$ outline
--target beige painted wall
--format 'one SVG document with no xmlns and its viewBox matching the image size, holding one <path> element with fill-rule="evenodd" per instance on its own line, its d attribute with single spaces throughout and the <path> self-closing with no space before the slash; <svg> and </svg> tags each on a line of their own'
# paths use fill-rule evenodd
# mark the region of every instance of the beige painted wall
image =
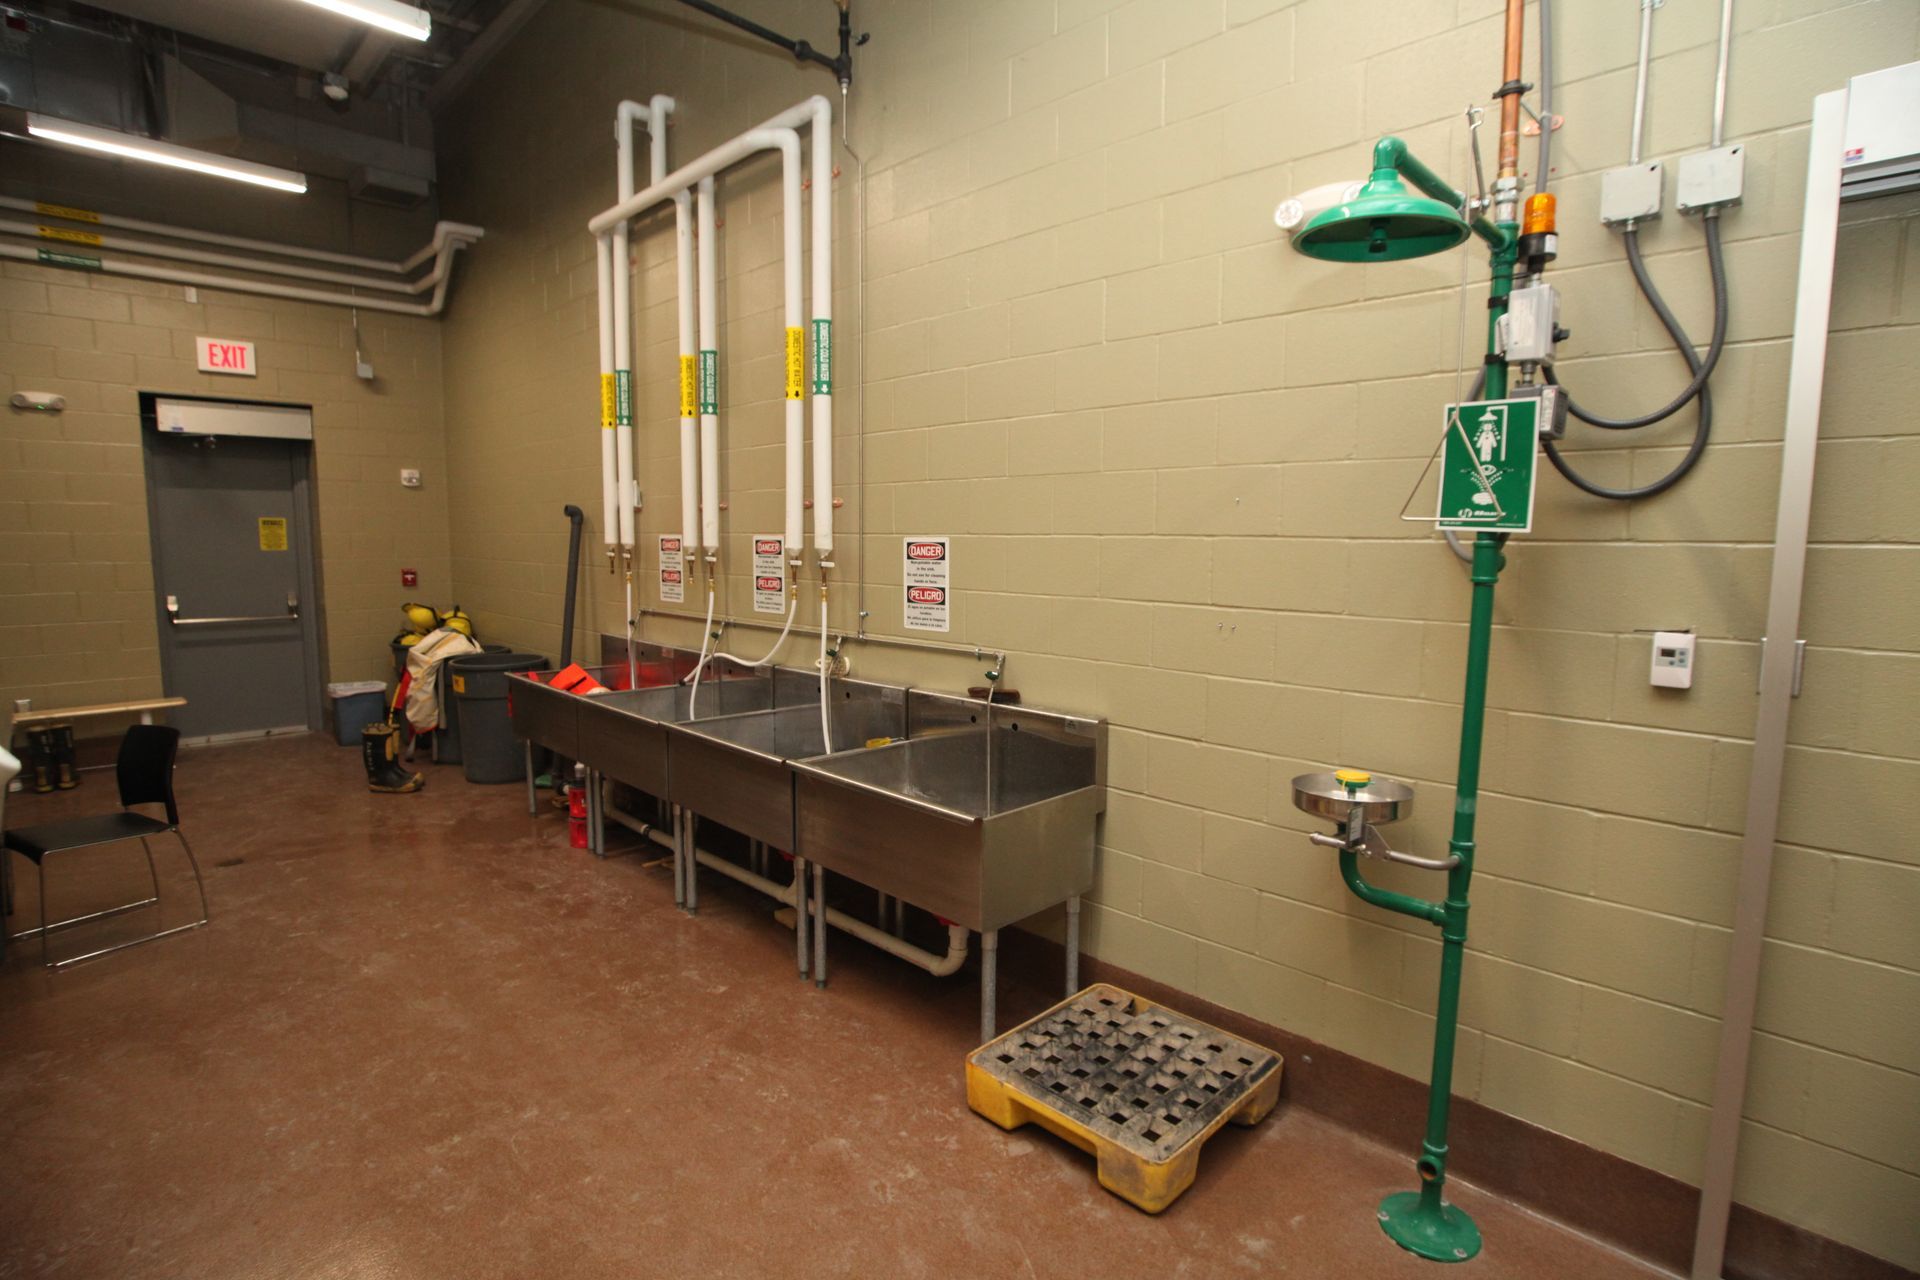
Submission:
<svg viewBox="0 0 1920 1280">
<path fill-rule="evenodd" d="M 450 595 L 445 454 L 441 409 L 440 329 L 434 320 L 361 313 L 362 343 L 378 375 L 371 384 L 356 379 L 350 314 L 343 309 L 205 289 L 190 303 L 180 286 L 6 261 L 0 268 L 0 396 L 28 389 L 64 394 L 68 408 L 59 415 L 0 408 L 0 681 L 0 694 L 49 708 L 161 693 L 139 412 L 140 391 L 169 392 L 310 405 L 314 414 L 314 480 L 328 680 L 373 678 L 388 672 L 387 641 L 400 625 L 400 567 L 419 569 L 421 598 L 438 601 Z M 354 204 L 322 183 L 307 197 L 257 195 L 203 179 L 152 177 L 14 142 L 0 142 L 4 193 L 160 221 L 374 256 L 401 257 L 427 241 L 432 214 L 401 215 Z M 251 379 L 199 374 L 193 340 L 203 335 L 256 341 L 260 375 Z M 423 469 L 425 486 L 410 492 L 397 483 L 402 465 Z"/>
<path fill-rule="evenodd" d="M 1425 530 L 1395 519 L 1433 444 L 1439 406 L 1456 388 L 1456 332 L 1483 315 L 1477 284 L 1461 300 L 1459 256 L 1361 270 L 1308 263 L 1276 238 L 1270 211 L 1289 191 L 1362 173 L 1370 140 L 1390 129 L 1457 178 L 1466 172 L 1456 111 L 1498 80 L 1496 0 L 973 0 L 866 5 L 852 140 L 865 158 L 865 283 L 856 291 L 852 159 L 838 184 L 842 528 L 865 516 L 873 629 L 899 631 L 899 535 L 955 534 L 956 639 L 1014 651 L 1007 676 L 1033 702 L 1112 718 L 1111 791 L 1088 941 L 1101 957 L 1415 1076 L 1426 1072 L 1438 946 L 1431 932 L 1353 902 L 1288 800 L 1290 775 L 1340 761 L 1413 780 L 1420 810 L 1394 837 L 1426 853 L 1445 847 L 1468 593 L 1462 570 Z M 1911 4 L 1759 0 L 1740 6 L 1728 127 L 1748 149 L 1748 202 L 1725 219 L 1734 310 L 1707 462 L 1673 495 L 1632 507 L 1589 500 L 1546 474 L 1537 533 L 1516 541 L 1501 589 L 1458 1091 L 1681 1179 L 1700 1176 L 1764 611 L 1810 99 L 1854 73 L 1916 57 L 1920 10 Z M 1920 809 L 1920 600 L 1915 588 L 1920 226 L 1912 200 L 1849 208 L 1843 235 L 1807 602 L 1806 694 L 1796 705 L 1739 1194 L 1744 1202 L 1910 1266 L 1920 1265 Z M 618 96 L 678 95 L 677 162 L 831 82 L 758 48 L 641 6 L 552 3 L 445 124 L 449 205 L 492 229 L 445 330 L 456 588 L 508 640 L 554 646 L 567 500 L 599 517 L 591 213 L 612 201 L 611 119 Z M 1567 379 L 1589 405 L 1626 413 L 1664 400 L 1682 374 L 1595 211 L 1599 171 L 1625 160 L 1637 15 L 1633 5 L 1558 5 L 1559 169 Z M 779 519 L 778 200 L 770 162 L 730 174 L 723 195 L 728 611 L 745 615 L 744 540 Z M 657 218 L 636 234 L 645 533 L 677 529 L 671 235 Z M 1668 158 L 1706 144 L 1717 4 L 1673 0 L 1659 14 L 1648 152 Z M 1709 329 L 1700 227 L 1671 213 L 1644 233 L 1653 270 L 1695 335 Z M 1608 481 L 1647 480 L 1673 463 L 1691 420 L 1621 441 L 1576 428 L 1579 462 Z M 946 687 L 977 681 L 984 664 L 853 645 L 856 671 Z M 1649 690 L 1647 628 L 1700 632 L 1699 682 L 1689 694 Z M 829 7 L 795 2 L 755 10 L 777 26 L 827 35 Z M 586 575 L 589 623 L 619 629 L 618 585 L 603 571 Z M 695 626 L 648 619 L 647 637 L 695 644 Z M 843 588 L 835 624 L 856 621 Z"/>
</svg>

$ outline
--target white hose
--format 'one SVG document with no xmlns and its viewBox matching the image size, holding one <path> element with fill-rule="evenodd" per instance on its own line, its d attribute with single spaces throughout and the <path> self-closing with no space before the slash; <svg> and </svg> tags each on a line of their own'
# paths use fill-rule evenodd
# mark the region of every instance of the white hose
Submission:
<svg viewBox="0 0 1920 1280">
<path fill-rule="evenodd" d="M 827 651 L 828 601 L 824 584 L 821 590 L 819 667 L 821 724 L 823 736 L 823 752 L 829 754 L 833 752 L 829 711 L 830 673 Z"/>
<path fill-rule="evenodd" d="M 797 611 L 797 594 L 790 605 L 783 628 L 773 645 L 763 658 L 753 661 L 748 661 L 732 654 L 717 651 L 703 657 L 691 679 L 697 679 L 700 668 L 713 661 L 725 659 L 747 669 L 761 669 L 771 665 L 788 637 Z"/>
<path fill-rule="evenodd" d="M 708 586 L 707 611 L 702 633 L 701 656 L 692 675 L 688 678 L 692 685 L 689 703 L 689 720 L 694 719 L 700 683 L 700 674 L 709 659 L 709 647 L 712 643 L 712 624 L 715 596 L 713 585 L 710 578 Z"/>
</svg>

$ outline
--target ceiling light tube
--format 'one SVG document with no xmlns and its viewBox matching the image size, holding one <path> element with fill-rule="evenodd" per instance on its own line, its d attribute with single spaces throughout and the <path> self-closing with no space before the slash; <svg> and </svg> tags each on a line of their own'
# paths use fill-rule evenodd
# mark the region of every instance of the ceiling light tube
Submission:
<svg viewBox="0 0 1920 1280">
<path fill-rule="evenodd" d="M 307 4 L 366 23 L 397 36 L 424 41 L 431 35 L 431 16 L 425 9 L 393 0 L 303 0 Z"/>
<path fill-rule="evenodd" d="M 32 137 L 57 144 L 229 179 L 293 193 L 304 193 L 308 188 L 305 174 L 129 134 L 31 113 L 27 114 L 27 131 Z"/>
</svg>

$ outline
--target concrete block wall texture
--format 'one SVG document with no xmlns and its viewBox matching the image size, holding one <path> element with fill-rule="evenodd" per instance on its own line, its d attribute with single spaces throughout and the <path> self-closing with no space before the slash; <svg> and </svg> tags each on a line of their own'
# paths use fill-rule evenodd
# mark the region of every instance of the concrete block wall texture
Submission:
<svg viewBox="0 0 1920 1280">
<path fill-rule="evenodd" d="M 1420 1078 L 1428 1062 L 1438 945 L 1428 929 L 1353 902 L 1288 799 L 1295 772 L 1352 762 L 1415 782 L 1419 806 L 1394 840 L 1428 853 L 1444 845 L 1454 771 L 1468 591 L 1462 570 L 1426 530 L 1396 519 L 1433 447 L 1441 405 L 1467 382 L 1486 271 L 1478 253 L 1361 269 L 1310 263 L 1277 239 L 1270 211 L 1289 192 L 1363 173 L 1371 139 L 1392 130 L 1458 181 L 1468 173 L 1459 104 L 1485 100 L 1500 73 L 1497 0 L 899 0 L 866 7 L 850 134 L 865 171 L 842 149 L 836 191 L 840 566 L 834 625 L 900 635 L 900 537 L 954 535 L 955 640 L 1012 651 L 1007 677 L 1031 702 L 1111 717 L 1111 792 L 1086 940 L 1105 959 Z M 1733 311 L 1707 461 L 1669 497 L 1630 506 L 1599 503 L 1544 475 L 1536 534 L 1515 541 L 1500 593 L 1457 1089 L 1485 1104 L 1685 1180 L 1699 1179 L 1723 986 L 1772 537 L 1810 102 L 1851 75 L 1920 56 L 1920 9 L 1901 1 L 1754 0 L 1738 7 L 1727 136 L 1748 148 L 1748 198 L 1724 219 Z M 1806 693 L 1795 705 L 1738 1197 L 1746 1204 L 1910 1267 L 1920 1265 L 1920 954 L 1910 922 L 1920 899 L 1920 648 L 1914 558 L 1920 221 L 1910 197 L 1847 208 L 1844 216 L 1806 601 Z M 679 13 L 556 2 L 497 63 L 442 131 L 450 206 L 494 229 L 445 328 L 456 587 L 524 644 L 555 644 L 566 501 L 598 509 L 591 213 L 613 201 L 610 121 L 620 96 L 677 95 L 672 151 L 679 162 L 831 81 Z M 1684 374 L 1597 216 L 1599 174 L 1626 159 L 1638 14 L 1634 5 L 1558 4 L 1556 139 L 1567 382 L 1589 406 L 1622 415 L 1662 403 Z M 726 612 L 749 617 L 744 546 L 779 513 L 778 202 L 773 164 L 762 160 L 723 179 Z M 644 537 L 677 530 L 672 235 L 658 214 L 634 234 Z M 1718 5 L 1672 0 L 1658 13 L 1646 150 L 1667 160 L 1707 144 Z M 1652 271 L 1692 333 L 1705 338 L 1710 308 L 1700 226 L 1671 213 L 1642 232 Z M 1671 466 L 1692 427 L 1686 416 L 1625 439 L 1576 427 L 1569 452 L 1602 481 L 1643 482 Z M 982 663 L 852 644 L 858 673 L 949 688 L 979 682 Z M 1649 629 L 1697 631 L 1700 675 L 1686 694 L 1648 688 Z M 619 583 L 588 573 L 585 627 L 620 631 Z M 824 36 L 831 11 L 795 0 L 755 10 L 772 24 Z M 648 617 L 647 639 L 697 644 L 696 624 Z M 1408 892 L 1435 886 L 1405 871 L 1381 878 Z"/>
<path fill-rule="evenodd" d="M 0 408 L 0 692 L 47 708 L 160 695 L 162 689 L 139 408 L 141 391 L 308 405 L 314 410 L 313 485 L 328 680 L 379 678 L 390 671 L 387 641 L 400 625 L 399 567 L 417 568 L 423 599 L 451 599 L 439 326 L 430 319 L 361 312 L 362 349 L 377 371 L 372 384 L 355 377 L 351 315 L 344 309 L 203 288 L 191 303 L 178 285 L 8 261 L 0 268 L 0 400 L 19 390 L 51 391 L 67 397 L 60 415 Z M 401 257 L 427 242 L 432 212 L 402 214 L 348 203 L 336 184 L 320 184 L 306 197 L 256 193 L 207 179 L 152 172 L 5 142 L 3 193 L 185 226 L 381 257 Z M 198 335 L 254 341 L 260 372 L 256 379 L 200 374 L 194 360 Z M 426 482 L 417 492 L 399 487 L 398 468 L 420 467 Z"/>
</svg>

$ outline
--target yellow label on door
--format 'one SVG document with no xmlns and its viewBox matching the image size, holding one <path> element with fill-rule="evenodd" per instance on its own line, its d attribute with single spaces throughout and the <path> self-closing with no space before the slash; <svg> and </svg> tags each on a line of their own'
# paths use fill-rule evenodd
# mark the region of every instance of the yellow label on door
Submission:
<svg viewBox="0 0 1920 1280">
<path fill-rule="evenodd" d="M 786 328 L 785 370 L 786 374 L 786 398 L 792 400 L 802 399 L 804 394 L 805 359 L 804 354 L 804 330 L 798 326 Z"/>
<path fill-rule="evenodd" d="M 452 673 L 451 677 L 453 690 L 454 693 L 462 695 L 466 694 L 466 683 L 463 675 L 456 673 Z"/>
<path fill-rule="evenodd" d="M 695 418 L 698 414 L 697 381 L 697 365 L 696 356 L 689 354 L 682 354 L 679 360 L 680 418 Z"/>
<path fill-rule="evenodd" d="M 96 212 L 86 209 L 43 202 L 36 202 L 35 209 L 39 214 L 68 220 L 98 224 L 101 216 Z"/>
<path fill-rule="evenodd" d="M 260 551 L 283 552 L 288 549 L 287 519 L 263 517 L 258 519 L 258 537 Z"/>
<path fill-rule="evenodd" d="M 604 429 L 612 429 L 615 425 L 617 399 L 615 374 L 611 372 L 602 372 L 600 378 L 601 424 Z"/>
<path fill-rule="evenodd" d="M 41 238 L 51 240 L 87 245 L 96 247 L 102 245 L 102 237 L 96 233 L 39 225 L 36 230 Z"/>
</svg>

